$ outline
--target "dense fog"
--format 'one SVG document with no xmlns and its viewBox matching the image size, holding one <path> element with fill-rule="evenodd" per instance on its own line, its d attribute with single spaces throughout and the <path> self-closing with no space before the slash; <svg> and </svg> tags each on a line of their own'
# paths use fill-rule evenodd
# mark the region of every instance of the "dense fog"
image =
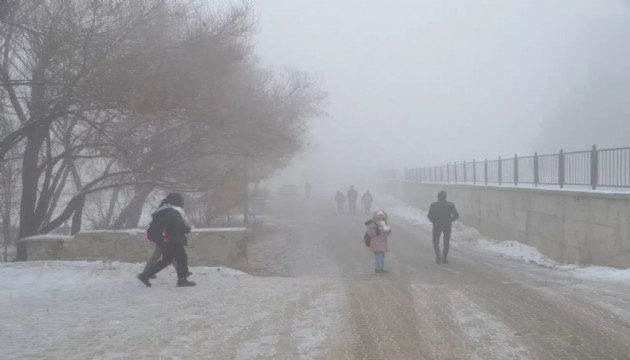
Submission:
<svg viewBox="0 0 630 360">
<path fill-rule="evenodd" d="M 588 149 L 595 143 L 601 148 L 630 145 L 626 135 L 629 129 L 630 53 L 627 43 L 630 38 L 630 5 L 623 0 L 502 1 L 462 0 L 436 1 L 401 0 L 397 1 L 364 0 L 356 1 L 260 0 L 256 2 L 259 23 L 255 46 L 262 61 L 272 68 L 297 67 L 316 75 L 328 94 L 326 116 L 311 123 L 311 147 L 294 162 L 295 168 L 290 173 L 302 178 L 328 176 L 353 179 L 364 171 L 430 165 L 526 154 Z"/>
</svg>

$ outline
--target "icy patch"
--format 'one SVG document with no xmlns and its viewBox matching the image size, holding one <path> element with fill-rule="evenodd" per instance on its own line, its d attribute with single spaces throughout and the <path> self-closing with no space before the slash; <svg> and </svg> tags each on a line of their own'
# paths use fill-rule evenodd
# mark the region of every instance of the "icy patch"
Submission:
<svg viewBox="0 0 630 360">
<path fill-rule="evenodd" d="M 476 344 L 475 358 L 480 359 L 496 358 L 501 359 L 527 359 L 529 354 L 528 350 L 521 345 L 514 336 L 510 336 L 515 332 L 492 315 L 486 312 L 463 294 L 459 291 L 455 291 L 450 294 L 452 310 L 461 330 Z"/>
<path fill-rule="evenodd" d="M 571 273 L 575 276 L 583 279 L 603 281 L 619 282 L 623 282 L 630 283 L 630 269 L 619 269 L 607 267 L 597 266 L 589 266 L 587 267 L 572 269 Z"/>
<path fill-rule="evenodd" d="M 327 343 L 331 336 L 329 332 L 338 316 L 337 298 L 334 293 L 325 293 L 310 302 L 306 310 L 294 320 L 293 325 L 292 336 L 297 342 L 298 353 L 299 359 L 318 359 L 326 357 L 324 353 Z"/>
<path fill-rule="evenodd" d="M 248 341 L 241 345 L 236 354 L 235 359 L 238 360 L 242 360 L 258 358 L 266 358 L 273 359 L 278 355 L 277 352 L 276 347 L 279 341 L 279 336 L 278 331 L 273 324 L 266 324 L 261 330 L 262 335 L 253 341 Z M 265 318 L 269 318 L 268 314 Z"/>
</svg>

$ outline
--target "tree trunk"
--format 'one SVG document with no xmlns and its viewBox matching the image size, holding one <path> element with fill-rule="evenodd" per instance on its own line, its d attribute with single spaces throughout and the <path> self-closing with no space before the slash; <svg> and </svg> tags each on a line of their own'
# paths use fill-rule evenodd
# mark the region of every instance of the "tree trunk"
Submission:
<svg viewBox="0 0 630 360">
<path fill-rule="evenodd" d="M 135 228 L 137 227 L 141 217 L 144 204 L 145 204 L 146 200 L 155 187 L 152 186 L 144 186 L 140 192 L 136 196 L 133 200 L 132 205 L 128 213 L 127 228 Z"/>
<path fill-rule="evenodd" d="M 72 198 L 62 213 L 55 219 L 41 229 L 40 232 L 41 234 L 45 234 L 61 225 L 72 216 L 77 209 L 82 208 L 85 201 L 85 195 L 80 195 Z"/>
<path fill-rule="evenodd" d="M 48 128 L 43 126 L 35 131 L 35 133 L 27 138 L 27 144 L 23 155 L 22 174 L 22 190 L 20 206 L 20 221 L 18 238 L 20 239 L 31 236 L 36 235 L 40 225 L 37 221 L 35 212 L 37 200 L 39 175 L 38 168 L 39 152 L 43 143 Z M 18 245 L 16 261 L 27 261 L 26 246 L 18 241 Z"/>
<path fill-rule="evenodd" d="M 4 248 L 4 257 L 3 255 L 4 262 L 8 262 L 8 246 L 10 242 L 11 238 L 11 211 L 10 206 L 7 206 L 6 211 L 3 215 L 3 226 Z M 9 192 L 9 196 L 11 195 Z"/>
<path fill-rule="evenodd" d="M 102 226 L 105 229 L 109 228 L 115 207 L 116 204 L 118 200 L 119 189 L 116 187 L 113 191 L 112 196 L 110 200 L 107 212 L 104 220 Z"/>
<path fill-rule="evenodd" d="M 111 228 L 115 230 L 126 228 L 134 228 L 138 226 L 138 223 L 142 213 L 143 206 L 147 198 L 153 190 L 154 186 L 143 186 L 139 191 L 136 187 L 136 194 L 126 207 L 123 209 L 114 223 Z"/>
<path fill-rule="evenodd" d="M 71 235 L 75 235 L 77 233 L 81 231 L 82 219 L 82 215 L 85 203 L 85 196 L 83 196 L 77 205 L 73 215 L 71 229 Z"/>
</svg>

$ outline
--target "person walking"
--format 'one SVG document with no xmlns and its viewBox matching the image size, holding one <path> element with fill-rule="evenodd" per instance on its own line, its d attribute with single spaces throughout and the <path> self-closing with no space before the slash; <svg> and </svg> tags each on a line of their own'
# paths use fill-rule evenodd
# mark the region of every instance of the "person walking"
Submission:
<svg viewBox="0 0 630 360">
<path fill-rule="evenodd" d="M 363 202 L 364 208 L 364 214 L 368 216 L 371 212 L 371 205 L 373 201 L 373 197 L 368 189 L 363 195 L 361 199 L 362 204 Z"/>
<path fill-rule="evenodd" d="M 343 214 L 344 212 L 344 204 L 346 199 L 342 192 L 340 190 L 336 193 L 335 198 L 336 203 L 337 201 L 338 208 L 338 212 L 339 214 Z"/>
<path fill-rule="evenodd" d="M 433 225 L 433 234 L 432 232 L 433 247 L 435 252 L 437 264 L 445 264 L 449 262 L 447 260 L 452 227 L 452 223 L 460 217 L 453 203 L 446 201 L 447 195 L 443 190 L 438 193 L 438 201 L 431 204 L 427 217 Z M 439 239 L 443 233 L 443 252 L 440 251 Z"/>
<path fill-rule="evenodd" d="M 352 216 L 356 214 L 356 203 L 358 196 L 358 192 L 355 190 L 353 185 L 352 184 L 350 188 L 347 192 L 346 195 L 348 200 L 349 212 Z"/>
<path fill-rule="evenodd" d="M 188 260 L 185 248 L 187 241 L 185 234 L 190 233 L 191 229 L 184 221 L 183 210 L 184 201 L 181 195 L 176 193 L 171 193 L 162 201 L 162 205 L 152 216 L 152 220 L 147 233 L 148 238 L 156 243 L 162 254 L 162 259 L 145 270 L 136 277 L 148 287 L 151 287 L 149 280 L 151 278 L 174 261 L 178 279 L 177 286 L 182 287 L 195 286 L 195 283 L 186 279 L 189 275 Z M 156 235 L 161 233 L 163 236 Z"/>
<path fill-rule="evenodd" d="M 377 210 L 371 219 L 365 222 L 366 228 L 366 238 L 369 239 L 369 246 L 375 257 L 375 273 L 385 273 L 389 272 L 384 269 L 385 254 L 388 250 L 388 237 L 391 233 L 391 229 L 387 223 L 387 214 L 382 210 Z"/>
<path fill-rule="evenodd" d="M 161 247 L 156 244 L 163 241 L 165 236 L 164 228 L 160 228 L 158 223 L 153 221 L 149 224 L 146 234 L 145 240 L 147 240 L 154 243 L 155 247 L 152 255 L 145 265 L 143 272 L 148 272 L 150 268 L 160 260 L 162 256 L 162 252 Z M 157 210 L 152 214 L 152 218 L 157 213 L 170 207 L 166 202 L 168 200 L 163 199 L 159 205 Z M 174 258 L 172 263 L 175 268 L 177 268 L 177 262 Z M 192 273 L 188 271 L 188 276 L 192 275 Z M 157 278 L 154 274 L 151 279 Z"/>
</svg>

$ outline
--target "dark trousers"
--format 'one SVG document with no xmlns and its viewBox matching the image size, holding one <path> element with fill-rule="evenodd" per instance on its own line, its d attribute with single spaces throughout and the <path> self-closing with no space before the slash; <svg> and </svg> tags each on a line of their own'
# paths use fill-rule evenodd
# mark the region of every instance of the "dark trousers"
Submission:
<svg viewBox="0 0 630 360">
<path fill-rule="evenodd" d="M 157 244 L 162 252 L 162 257 L 160 261 L 151 266 L 145 274 L 150 277 L 156 274 L 175 261 L 175 266 L 178 278 L 179 279 L 186 279 L 188 275 L 188 263 L 187 256 L 184 245 L 179 243 L 161 243 Z"/>
<path fill-rule="evenodd" d="M 447 258 L 449 249 L 450 242 L 451 232 L 452 227 L 450 225 L 446 226 L 440 226 L 433 224 L 433 246 L 436 256 L 442 258 Z M 439 242 L 441 234 L 443 234 L 443 254 L 440 250 L 440 246 Z"/>
<path fill-rule="evenodd" d="M 352 201 L 352 200 L 348 202 L 349 212 L 351 215 L 355 215 L 356 213 L 356 201 Z"/>
</svg>

